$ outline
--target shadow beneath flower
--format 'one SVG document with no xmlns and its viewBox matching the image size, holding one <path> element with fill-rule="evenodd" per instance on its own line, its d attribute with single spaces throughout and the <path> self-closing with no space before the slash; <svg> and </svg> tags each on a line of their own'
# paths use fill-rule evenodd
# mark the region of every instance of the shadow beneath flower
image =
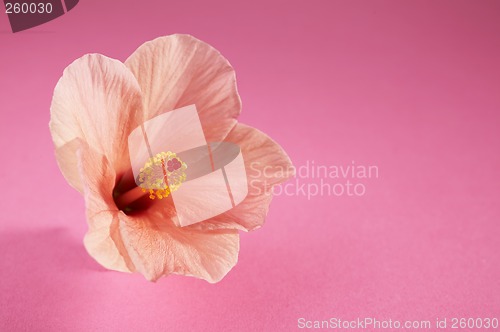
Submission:
<svg viewBox="0 0 500 332">
<path fill-rule="evenodd" d="M 67 230 L 60 228 L 56 228 L 48 230 L 41 230 L 22 232 L 21 231 L 0 233 L 0 252 L 2 259 L 0 262 L 0 270 L 4 273 L 9 272 L 15 274 L 48 272 L 55 273 L 59 270 L 89 269 L 96 269 L 96 265 L 88 255 L 85 250 L 82 243 L 70 236 Z"/>
<path fill-rule="evenodd" d="M 69 232 L 63 229 L 50 229 L 48 230 L 4 232 L 0 234 L 0 330 L 22 330 L 41 327 L 40 323 L 45 321 L 48 314 L 63 310 L 64 303 L 80 292 L 82 287 L 81 278 L 76 277 L 84 271 L 95 270 L 99 268 L 87 254 L 82 244 L 70 236 Z"/>
</svg>

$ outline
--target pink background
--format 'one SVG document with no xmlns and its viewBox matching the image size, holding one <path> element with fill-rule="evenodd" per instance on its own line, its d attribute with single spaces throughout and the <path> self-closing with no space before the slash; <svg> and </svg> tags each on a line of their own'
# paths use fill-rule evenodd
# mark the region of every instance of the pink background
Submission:
<svg viewBox="0 0 500 332">
<path fill-rule="evenodd" d="M 82 0 L 78 6 L 63 17 L 26 32 L 11 34 L 6 15 L 0 12 L 0 127 L 2 159 L 0 178 L 0 330 L 71 331 L 209 331 L 288 331 L 296 329 L 300 316 L 310 320 L 367 317 L 398 320 L 432 320 L 447 317 L 498 317 L 500 313 L 500 151 L 500 2 L 496 1 L 241 1 L 112 1 Z M 105 271 L 86 254 L 81 241 L 86 230 L 83 199 L 66 184 L 56 165 L 48 127 L 51 93 L 65 66 L 85 53 L 97 52 L 122 60 L 148 39 L 177 32 L 192 34 L 218 48 L 235 66 L 244 107 L 241 121 L 261 129 L 283 145 L 297 167 L 309 160 L 328 165 L 368 164 L 379 166 L 380 178 L 364 182 L 368 191 L 363 197 L 276 197 L 263 229 L 242 235 L 239 264 L 220 283 L 213 285 L 197 279 L 173 276 L 152 284 L 141 276 Z"/>
</svg>

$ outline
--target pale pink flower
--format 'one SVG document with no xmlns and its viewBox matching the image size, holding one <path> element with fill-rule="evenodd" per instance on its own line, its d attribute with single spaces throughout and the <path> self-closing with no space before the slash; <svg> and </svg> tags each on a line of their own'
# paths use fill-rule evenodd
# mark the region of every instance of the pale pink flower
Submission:
<svg viewBox="0 0 500 332">
<path fill-rule="evenodd" d="M 85 200 L 88 230 L 83 242 L 87 251 L 97 262 L 109 269 L 126 272 L 140 272 L 149 280 L 156 281 L 159 277 L 174 274 L 194 276 L 212 282 L 220 281 L 236 263 L 239 250 L 239 230 L 248 231 L 260 227 L 264 222 L 272 196 L 272 186 L 285 180 L 294 173 L 289 158 L 280 146 L 260 131 L 236 122 L 241 110 L 241 104 L 237 89 L 234 71 L 226 59 L 214 48 L 188 35 L 172 35 L 147 42 L 136 50 L 124 63 L 98 54 L 84 55 L 66 68 L 55 89 L 51 107 L 50 127 L 60 169 L 70 185 L 83 194 Z M 164 112 L 192 104 L 196 105 L 207 142 L 229 141 L 240 145 L 245 163 L 249 187 L 247 197 L 236 207 L 213 218 L 185 227 L 174 225 L 175 208 L 168 201 L 151 200 L 146 196 L 120 207 L 120 196 L 134 186 L 127 144 L 128 134 L 142 123 Z"/>
</svg>

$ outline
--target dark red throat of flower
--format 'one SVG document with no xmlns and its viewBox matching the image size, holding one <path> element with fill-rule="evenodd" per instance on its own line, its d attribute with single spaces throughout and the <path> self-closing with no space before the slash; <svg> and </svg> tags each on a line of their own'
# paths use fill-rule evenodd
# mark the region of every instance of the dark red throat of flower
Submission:
<svg viewBox="0 0 500 332">
<path fill-rule="evenodd" d="M 129 215 L 143 212 L 150 208 L 155 202 L 148 197 L 149 193 L 142 190 L 142 188 L 138 187 L 134 178 L 132 170 L 129 170 L 120 177 L 118 177 L 113 192 L 113 199 L 118 209 Z"/>
</svg>

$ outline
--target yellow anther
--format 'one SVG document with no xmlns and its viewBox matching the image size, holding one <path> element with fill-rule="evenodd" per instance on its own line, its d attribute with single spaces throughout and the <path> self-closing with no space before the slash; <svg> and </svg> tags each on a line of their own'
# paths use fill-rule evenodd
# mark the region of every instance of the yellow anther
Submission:
<svg viewBox="0 0 500 332">
<path fill-rule="evenodd" d="M 171 151 L 158 153 L 147 160 L 143 168 L 140 169 L 140 173 L 138 177 L 139 186 L 143 189 L 144 192 L 149 191 L 149 199 L 156 199 L 154 198 L 162 199 L 168 197 L 172 191 L 176 191 L 186 179 L 185 169 L 187 169 L 187 165 Z"/>
</svg>

